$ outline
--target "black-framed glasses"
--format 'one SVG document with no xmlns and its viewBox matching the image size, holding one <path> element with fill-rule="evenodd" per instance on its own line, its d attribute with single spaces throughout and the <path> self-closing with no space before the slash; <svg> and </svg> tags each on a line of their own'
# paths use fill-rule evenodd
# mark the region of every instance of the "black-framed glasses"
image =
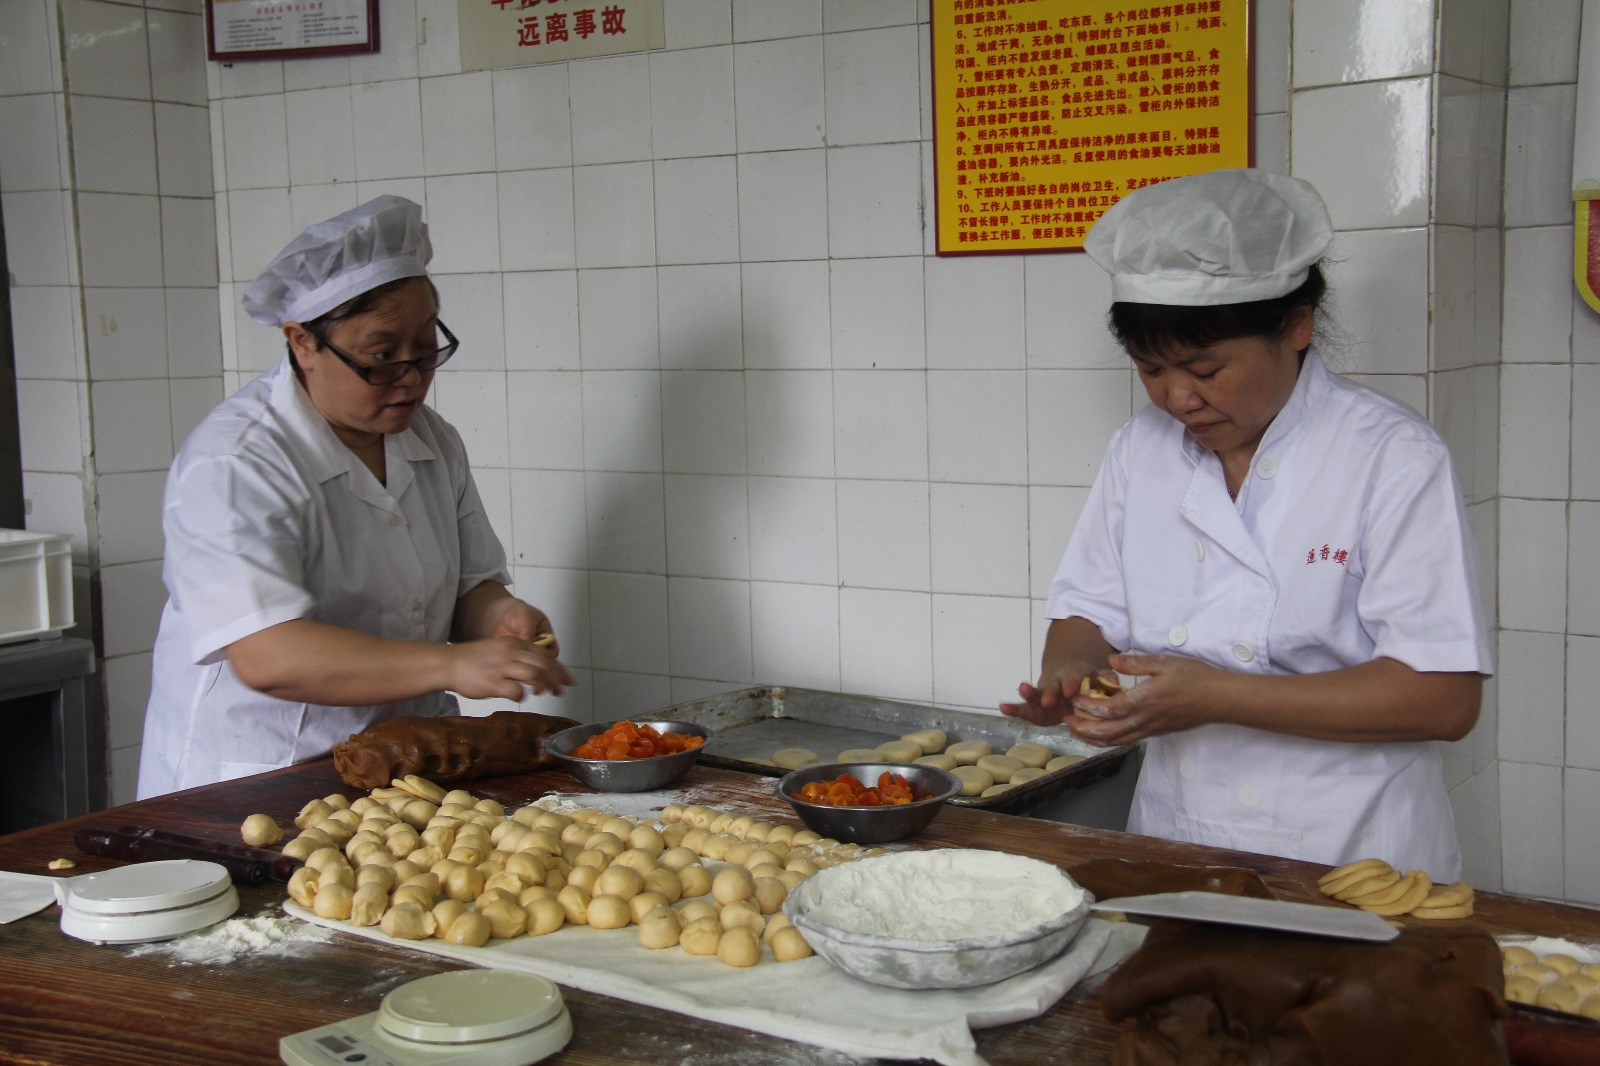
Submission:
<svg viewBox="0 0 1600 1066">
<path fill-rule="evenodd" d="M 374 365 L 365 365 L 358 363 L 330 342 L 319 340 L 319 347 L 325 347 L 334 354 L 348 367 L 370 385 L 381 387 L 398 383 L 413 369 L 420 375 L 432 372 L 449 360 L 460 346 L 460 342 L 442 321 L 435 320 L 435 325 L 447 342 L 432 355 L 414 360 L 387 362 Z"/>
</svg>

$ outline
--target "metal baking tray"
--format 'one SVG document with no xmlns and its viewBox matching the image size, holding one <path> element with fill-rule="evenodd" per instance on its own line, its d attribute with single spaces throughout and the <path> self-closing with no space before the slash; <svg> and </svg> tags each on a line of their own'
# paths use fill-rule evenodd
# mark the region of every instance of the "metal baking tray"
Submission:
<svg viewBox="0 0 1600 1066">
<path fill-rule="evenodd" d="M 1072 738 L 1065 728 L 1038 727 L 1017 719 L 938 708 L 871 697 L 786 687 L 766 686 L 720 694 L 672 706 L 655 713 L 661 717 L 698 723 L 715 731 L 700 760 L 702 764 L 777 777 L 788 772 L 770 763 L 771 754 L 782 747 L 802 747 L 814 751 L 824 763 L 847 748 L 869 748 L 918 730 L 938 727 L 947 733 L 949 743 L 965 740 L 987 740 L 998 754 L 1023 741 L 1038 743 L 1058 754 L 1086 755 L 1083 762 L 1052 772 L 992 797 L 958 797 L 950 803 L 1003 813 L 1023 814 L 1063 793 L 1088 786 L 1116 772 L 1134 747 L 1098 748 Z"/>
</svg>

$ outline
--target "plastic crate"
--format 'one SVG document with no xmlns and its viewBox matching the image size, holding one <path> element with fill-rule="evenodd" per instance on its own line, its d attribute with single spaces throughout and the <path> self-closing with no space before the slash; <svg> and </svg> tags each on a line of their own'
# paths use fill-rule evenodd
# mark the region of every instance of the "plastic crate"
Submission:
<svg viewBox="0 0 1600 1066">
<path fill-rule="evenodd" d="M 0 645 L 57 635 L 74 625 L 70 539 L 68 535 L 0 529 Z"/>
</svg>

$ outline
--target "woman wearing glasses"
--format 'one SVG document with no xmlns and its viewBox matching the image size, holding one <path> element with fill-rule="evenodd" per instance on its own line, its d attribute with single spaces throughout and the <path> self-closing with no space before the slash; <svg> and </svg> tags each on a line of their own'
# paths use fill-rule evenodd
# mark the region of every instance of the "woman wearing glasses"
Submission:
<svg viewBox="0 0 1600 1066">
<path fill-rule="evenodd" d="M 418 204 L 385 195 L 306 230 L 280 253 L 242 298 L 251 319 L 282 331 L 288 357 L 225 401 L 192 433 L 170 468 L 164 506 L 166 606 L 155 648 L 138 788 L 140 798 L 250 774 L 326 755 L 337 742 L 390 717 L 453 713 L 452 691 L 474 698 L 521 698 L 525 687 L 556 694 L 569 683 L 547 616 L 509 593 L 504 551 L 489 525 L 458 432 L 423 403 L 435 372 L 459 346 L 439 318 L 437 294 L 425 271 L 432 252 Z"/>
</svg>

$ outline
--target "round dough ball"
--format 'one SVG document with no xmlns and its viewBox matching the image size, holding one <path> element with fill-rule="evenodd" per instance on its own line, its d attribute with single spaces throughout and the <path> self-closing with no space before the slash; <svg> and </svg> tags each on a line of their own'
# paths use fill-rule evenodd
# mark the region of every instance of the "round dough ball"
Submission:
<svg viewBox="0 0 1600 1066">
<path fill-rule="evenodd" d="M 992 775 L 988 771 L 973 765 L 962 764 L 956 767 L 953 772 L 962 782 L 961 796 L 981 796 L 983 792 L 995 783 Z"/>
<path fill-rule="evenodd" d="M 750 928 L 758 933 L 764 929 L 765 919 L 754 901 L 746 899 L 724 905 L 719 912 L 719 919 L 725 930 L 741 926 Z"/>
<path fill-rule="evenodd" d="M 874 763 L 883 761 L 883 757 L 877 748 L 851 748 L 840 752 L 835 760 L 836 763 L 846 764 L 853 763 Z"/>
<path fill-rule="evenodd" d="M 449 928 L 456 918 L 472 909 L 468 903 L 459 900 L 445 899 L 434 905 L 431 911 L 436 926 L 434 935 L 438 938 L 443 939 L 447 936 Z"/>
<path fill-rule="evenodd" d="M 621 816 L 614 815 L 607 818 L 599 825 L 599 829 L 614 836 L 620 841 L 624 841 L 636 826 L 634 820 Z"/>
<path fill-rule="evenodd" d="M 792 892 L 805 880 L 806 875 L 795 870 L 785 869 L 777 875 L 778 879 L 784 884 L 788 891 Z"/>
<path fill-rule="evenodd" d="M 944 730 L 931 728 L 906 734 L 900 737 L 900 740 L 916 744 L 924 755 L 935 754 L 943 751 L 947 742 L 947 736 Z"/>
<path fill-rule="evenodd" d="M 661 832 L 648 825 L 641 825 L 632 829 L 625 838 L 628 848 L 646 852 L 652 856 L 659 855 L 667 848 Z"/>
<path fill-rule="evenodd" d="M 1511 946 L 1503 949 L 1502 954 L 1503 965 L 1513 970 L 1523 965 L 1537 961 L 1537 955 L 1527 948 L 1520 946 Z"/>
<path fill-rule="evenodd" d="M 1600 990 L 1600 980 L 1583 973 L 1579 972 L 1562 977 L 1558 983 L 1572 988 L 1585 998 Z"/>
<path fill-rule="evenodd" d="M 686 923 L 680 931 L 679 944 L 686 954 L 707 956 L 716 954 L 723 932 L 720 922 L 714 919 L 701 918 Z"/>
<path fill-rule="evenodd" d="M 902 740 L 884 742 L 878 746 L 877 750 L 881 755 L 881 761 L 901 763 L 911 762 L 924 754 L 921 746 L 914 742 Z"/>
<path fill-rule="evenodd" d="M 691 922 L 704 918 L 710 918 L 718 921 L 720 929 L 719 910 L 714 903 L 703 900 L 696 900 L 688 903 L 679 909 L 680 924 L 685 927 Z"/>
<path fill-rule="evenodd" d="M 981 794 L 981 798 L 989 798 L 1010 790 L 1013 787 L 1008 783 L 997 783 L 983 790 Z"/>
<path fill-rule="evenodd" d="M 952 772 L 958 764 L 957 759 L 947 752 L 924 755 L 914 760 L 916 764 L 929 765 Z"/>
<path fill-rule="evenodd" d="M 668 849 L 681 845 L 683 839 L 691 829 L 680 822 L 665 826 L 662 832 L 663 841 Z"/>
<path fill-rule="evenodd" d="M 672 804 L 663 807 L 659 814 L 659 818 L 662 823 L 670 825 L 679 822 L 683 815 L 685 809 L 685 805 Z"/>
<path fill-rule="evenodd" d="M 772 831 L 776 828 L 772 823 L 758 819 L 753 821 L 744 834 L 745 839 L 761 844 L 768 842 Z"/>
<path fill-rule="evenodd" d="M 528 924 L 528 912 L 515 902 L 501 899 L 494 901 L 485 906 L 480 906 L 478 911 L 490 924 L 492 937 L 498 939 L 509 939 L 524 934 Z"/>
<path fill-rule="evenodd" d="M 753 879 L 747 870 L 740 867 L 727 867 L 719 872 L 712 881 L 711 893 L 718 903 L 726 905 L 733 902 L 750 898 L 754 892 Z"/>
<path fill-rule="evenodd" d="M 976 764 L 979 759 L 991 753 L 992 747 L 988 741 L 980 740 L 970 740 L 955 743 L 946 748 L 945 752 L 954 757 L 959 765 L 970 766 Z"/>
<path fill-rule="evenodd" d="M 611 862 L 611 857 L 601 850 L 586 848 L 578 853 L 572 861 L 573 867 L 589 866 L 599 870 L 604 870 Z"/>
<path fill-rule="evenodd" d="M 678 914 L 669 907 L 662 906 L 653 908 L 642 916 L 638 924 L 637 938 L 642 946 L 649 949 L 658 949 L 673 946 L 678 943 L 681 930 Z"/>
<path fill-rule="evenodd" d="M 1581 1002 L 1576 1013 L 1580 1016 L 1594 1020 L 1600 1020 L 1600 995 L 1590 995 Z"/>
<path fill-rule="evenodd" d="M 1030 767 L 1026 766 L 1013 772 L 1009 784 L 1018 785 L 1037 779 L 1046 775 L 1047 771 L 1040 767 Z"/>
<path fill-rule="evenodd" d="M 1535 1000 L 1538 1006 L 1566 1013 L 1575 1013 L 1582 999 L 1576 990 L 1557 982 L 1541 987 Z"/>
<path fill-rule="evenodd" d="M 781 909 L 788 893 L 782 881 L 771 877 L 754 878 L 754 888 L 752 897 L 763 915 L 772 915 Z"/>
<path fill-rule="evenodd" d="M 385 895 L 396 885 L 395 873 L 391 867 L 373 864 L 366 864 L 358 868 L 356 872 L 356 886 L 357 890 L 369 884 L 377 885 Z"/>
<path fill-rule="evenodd" d="M 587 891 L 574 885 L 567 885 L 557 895 L 556 901 L 563 907 L 567 921 L 576 925 L 586 925 L 588 921 L 587 913 L 591 897 Z"/>
<path fill-rule="evenodd" d="M 681 880 L 677 873 L 669 869 L 661 868 L 652 871 L 644 880 L 644 894 L 660 894 L 668 904 L 677 902 L 684 895 Z"/>
<path fill-rule="evenodd" d="M 388 892 L 379 884 L 369 882 L 358 887 L 352 895 L 349 919 L 352 925 L 359 927 L 367 927 L 377 925 L 388 908 Z"/>
<path fill-rule="evenodd" d="M 790 919 L 784 913 L 777 913 L 768 918 L 763 934 L 763 940 L 769 943 L 775 934 L 783 928 L 792 926 Z"/>
<path fill-rule="evenodd" d="M 745 927 L 736 927 L 724 931 L 717 948 L 717 956 L 720 961 L 729 966 L 741 968 L 753 966 L 760 960 L 761 944 L 754 932 Z"/>
<path fill-rule="evenodd" d="M 722 861 L 730 847 L 737 842 L 734 838 L 720 834 L 713 834 L 708 836 L 701 849 L 702 856 L 713 861 Z"/>
<path fill-rule="evenodd" d="M 346 920 L 351 916 L 353 893 L 351 888 L 342 884 L 319 884 L 315 895 L 312 909 L 318 916 L 331 919 Z"/>
<path fill-rule="evenodd" d="M 708 831 L 714 835 L 727 833 L 728 826 L 732 824 L 737 816 L 729 812 L 715 812 L 707 826 Z"/>
<path fill-rule="evenodd" d="M 778 865 L 786 857 L 786 853 L 782 857 L 775 851 L 769 848 L 758 847 L 745 857 L 744 865 L 748 871 L 758 866 L 765 865 Z"/>
<path fill-rule="evenodd" d="M 991 755 L 980 756 L 974 765 L 990 772 L 997 782 L 1009 782 L 1014 773 L 1023 768 L 1023 764 L 1018 760 L 1002 755 Z"/>
<path fill-rule="evenodd" d="M 756 820 L 755 816 L 747 814 L 735 817 L 725 828 L 725 832 L 742 840 L 746 838 L 750 828 Z"/>
<path fill-rule="evenodd" d="M 597 929 L 618 929 L 630 924 L 631 916 L 626 900 L 613 895 L 600 894 L 592 898 L 586 910 L 587 924 Z"/>
<path fill-rule="evenodd" d="M 486 879 L 480 871 L 471 866 L 461 866 L 450 871 L 443 884 L 443 889 L 450 898 L 468 901 L 476 899 L 485 889 Z"/>
<path fill-rule="evenodd" d="M 457 916 L 451 923 L 443 939 L 450 943 L 467 946 L 482 946 L 488 942 L 492 933 L 492 927 L 488 918 L 476 912 L 468 911 Z"/>
<path fill-rule="evenodd" d="M 583 889 L 592 893 L 602 871 L 594 866 L 583 865 L 574 867 L 566 877 L 566 883 Z"/>
<path fill-rule="evenodd" d="M 792 961 L 811 956 L 814 952 L 799 930 L 791 925 L 780 928 L 772 937 L 770 943 L 775 959 L 780 962 Z"/>
<path fill-rule="evenodd" d="M 1071 766 L 1083 761 L 1087 757 L 1079 754 L 1066 754 L 1054 757 L 1046 763 L 1045 768 L 1046 772 L 1054 772 Z"/>
<path fill-rule="evenodd" d="M 518 895 L 517 902 L 526 909 L 530 907 L 532 902 L 539 899 L 555 900 L 558 890 L 546 885 L 531 886 Z"/>
<path fill-rule="evenodd" d="M 697 862 L 699 858 L 698 854 L 689 848 L 680 845 L 668 849 L 662 853 L 658 860 L 658 867 L 674 871 L 678 871 L 687 866 Z"/>
<path fill-rule="evenodd" d="M 284 837 L 282 830 L 271 816 L 264 814 L 252 814 L 245 819 L 241 827 L 241 834 L 245 843 L 254 847 L 262 847 L 276 843 Z"/>
<path fill-rule="evenodd" d="M 626 901 L 643 891 L 645 880 L 637 870 L 627 866 L 614 865 L 603 870 L 598 876 L 593 887 L 596 898 L 603 896 L 614 896 Z"/>
<path fill-rule="evenodd" d="M 319 872 L 329 867 L 348 865 L 346 857 L 335 847 L 325 846 L 317 849 L 304 859 L 304 866 Z"/>
<path fill-rule="evenodd" d="M 702 849 L 711 835 L 704 827 L 696 827 L 688 830 L 680 839 L 678 846 L 692 851 L 697 857 L 703 854 Z"/>
<path fill-rule="evenodd" d="M 1530 978 L 1518 973 L 1506 978 L 1505 983 L 1505 997 L 1508 1001 L 1525 1004 L 1536 1004 L 1540 987 L 1539 983 Z"/>
<path fill-rule="evenodd" d="M 1579 972 L 1590 976 L 1600 980 L 1600 962 L 1584 963 L 1580 968 Z"/>
<path fill-rule="evenodd" d="M 308 909 L 313 907 L 318 884 L 317 871 L 303 866 L 294 871 L 287 885 L 288 894 L 295 903 Z"/>
<path fill-rule="evenodd" d="M 526 905 L 528 917 L 527 935 L 534 936 L 546 935 L 559 929 L 566 923 L 566 910 L 555 898 L 542 898 L 533 900 Z"/>
<path fill-rule="evenodd" d="M 784 824 L 772 826 L 764 842 L 770 847 L 774 844 L 781 844 L 787 847 L 792 844 L 792 840 L 797 830 L 795 826 Z"/>
<path fill-rule="evenodd" d="M 1550 953 L 1540 957 L 1539 962 L 1555 971 L 1560 976 L 1566 976 L 1578 972 L 1581 964 L 1577 959 L 1563 953 Z"/>
<path fill-rule="evenodd" d="M 751 853 L 757 850 L 758 846 L 754 841 L 741 840 L 729 847 L 724 857 L 724 861 L 736 865 L 745 866 Z"/>
<path fill-rule="evenodd" d="M 392 905 L 381 918 L 380 929 L 387 935 L 396 939 L 423 940 L 432 936 L 436 927 L 435 921 L 431 913 L 415 903 L 399 902 Z"/>
<path fill-rule="evenodd" d="M 1559 979 L 1560 974 L 1542 962 L 1525 964 L 1516 971 L 1517 976 L 1526 977 L 1541 986 L 1552 983 Z"/>
<path fill-rule="evenodd" d="M 334 811 L 323 799 L 313 799 L 303 806 L 293 821 L 297 828 L 304 830 L 327 818 Z"/>
<path fill-rule="evenodd" d="M 703 896 L 710 892 L 712 888 L 712 879 L 709 872 L 702 864 L 695 863 L 684 867 L 677 871 L 682 891 L 682 896 L 688 898 Z"/>
<path fill-rule="evenodd" d="M 1030 742 L 1021 742 L 1014 745 L 1005 752 L 1006 756 L 1020 762 L 1024 767 L 1035 768 L 1043 768 L 1056 753 L 1041 744 Z"/>
<path fill-rule="evenodd" d="M 649 911 L 658 907 L 667 907 L 671 905 L 664 896 L 657 892 L 644 890 L 628 901 L 631 921 L 637 925 Z"/>
<path fill-rule="evenodd" d="M 821 835 L 813 830 L 807 829 L 801 829 L 796 832 L 792 838 L 791 843 L 795 847 L 816 843 L 821 839 Z"/>
</svg>

